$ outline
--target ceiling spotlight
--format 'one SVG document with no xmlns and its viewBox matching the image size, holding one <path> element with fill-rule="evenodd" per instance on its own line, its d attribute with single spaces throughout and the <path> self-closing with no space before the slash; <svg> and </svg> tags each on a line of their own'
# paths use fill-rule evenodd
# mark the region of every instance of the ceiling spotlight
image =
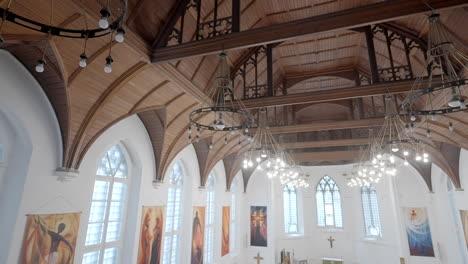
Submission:
<svg viewBox="0 0 468 264">
<path fill-rule="evenodd" d="M 80 56 L 79 66 L 82 68 L 86 67 L 87 66 L 87 62 L 88 58 L 85 53 L 82 53 Z"/>
<path fill-rule="evenodd" d="M 108 19 L 110 16 L 111 15 L 108 9 L 106 8 L 104 8 L 100 10 L 101 17 L 98 23 L 100 28 L 105 29 L 107 29 L 109 27 L 109 23 Z"/>
<path fill-rule="evenodd" d="M 44 60 L 43 59 L 39 59 L 36 64 L 35 68 L 36 72 L 40 73 L 44 72 L 45 64 L 46 64 Z"/>
<path fill-rule="evenodd" d="M 111 65 L 113 61 L 113 58 L 109 55 L 110 56 L 106 57 L 106 63 L 104 69 L 105 72 L 107 73 L 111 73 L 112 71 L 112 65 Z"/>
<path fill-rule="evenodd" d="M 115 41 L 119 43 L 122 43 L 124 40 L 125 30 L 123 28 L 119 28 L 115 31 L 117 32 L 114 38 Z"/>
</svg>

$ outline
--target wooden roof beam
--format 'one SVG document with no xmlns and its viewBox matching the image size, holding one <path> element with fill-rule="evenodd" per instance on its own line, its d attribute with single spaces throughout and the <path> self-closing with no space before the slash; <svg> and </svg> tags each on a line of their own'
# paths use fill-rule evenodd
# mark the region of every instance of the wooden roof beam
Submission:
<svg viewBox="0 0 468 264">
<path fill-rule="evenodd" d="M 392 94 L 410 92 L 415 80 L 407 80 L 401 81 L 375 84 L 331 90 L 318 91 L 305 93 L 291 94 L 280 96 L 251 99 L 246 99 L 242 101 L 247 108 L 256 108 L 276 106 L 304 104 L 325 102 L 364 97 L 384 95 L 388 93 Z"/>
<path fill-rule="evenodd" d="M 311 34 L 337 30 L 350 29 L 367 25 L 386 22 L 406 16 L 418 14 L 430 11 L 427 4 L 433 8 L 438 9 L 462 6 L 467 4 L 466 0 L 429 0 L 425 1 L 415 0 L 389 0 L 360 7 L 293 21 L 265 27 L 257 28 L 236 33 L 182 44 L 168 47 L 154 48 L 152 62 L 159 63 L 175 60 L 179 60 L 186 57 L 206 55 L 226 50 L 243 48 L 267 44 L 280 41 L 284 41 Z"/>
</svg>

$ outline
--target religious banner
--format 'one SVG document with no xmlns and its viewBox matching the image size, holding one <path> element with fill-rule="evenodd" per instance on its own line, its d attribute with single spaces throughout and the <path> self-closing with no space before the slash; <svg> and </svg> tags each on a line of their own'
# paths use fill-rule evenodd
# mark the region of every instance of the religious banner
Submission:
<svg viewBox="0 0 468 264">
<path fill-rule="evenodd" d="M 21 260 L 21 264 L 73 264 L 74 257 L 81 213 L 68 213 L 66 214 L 54 214 L 32 215 L 27 215 L 27 222 L 23 240 Z"/>
<path fill-rule="evenodd" d="M 204 248 L 204 239 L 205 217 L 205 207 L 194 207 L 193 219 L 192 226 L 192 237 L 191 260 L 191 264 L 203 264 Z"/>
<path fill-rule="evenodd" d="M 250 238 L 251 242 L 251 246 L 267 247 L 267 206 L 251 206 L 251 234 Z"/>
<path fill-rule="evenodd" d="M 461 219 L 462 225 L 464 232 L 465 242 L 467 245 L 468 248 L 468 211 L 466 210 L 460 210 Z"/>
<path fill-rule="evenodd" d="M 409 245 L 410 255 L 413 256 L 417 256 L 434 257 L 434 251 L 431 234 L 428 216 L 426 208 L 403 208 L 404 222 L 406 226 L 406 231 Z"/>
<path fill-rule="evenodd" d="M 160 264 L 161 248 L 163 229 L 163 223 L 164 219 L 163 216 L 164 206 L 150 206 L 148 207 L 144 206 L 142 213 L 142 221 L 141 226 L 139 247 L 138 254 L 138 264 Z"/>
<path fill-rule="evenodd" d="M 223 206 L 222 211 L 222 239 L 221 256 L 225 256 L 229 253 L 230 245 L 230 207 L 228 206 Z"/>
</svg>

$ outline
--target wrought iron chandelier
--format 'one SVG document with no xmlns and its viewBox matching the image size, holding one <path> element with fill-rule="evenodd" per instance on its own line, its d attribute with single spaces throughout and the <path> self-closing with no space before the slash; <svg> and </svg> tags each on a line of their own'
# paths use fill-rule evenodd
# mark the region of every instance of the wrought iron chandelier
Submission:
<svg viewBox="0 0 468 264">
<path fill-rule="evenodd" d="M 188 130 L 190 142 L 192 139 L 192 126 L 196 128 L 196 132 L 195 141 L 200 140 L 201 135 L 204 131 L 221 132 L 227 132 L 224 141 L 227 145 L 227 134 L 237 135 L 241 130 L 244 135 L 239 135 L 239 144 L 242 137 L 247 137 L 248 141 L 253 141 L 249 133 L 249 129 L 254 121 L 254 118 L 241 101 L 236 96 L 233 89 L 233 83 L 230 77 L 230 69 L 227 60 L 227 55 L 223 51 L 219 56 L 219 61 L 217 69 L 217 76 L 212 87 L 208 92 L 208 96 L 213 100 L 213 105 L 208 107 L 203 107 L 192 111 L 189 115 L 189 120 L 190 124 Z M 210 141 L 210 149 L 214 145 Z"/>
<path fill-rule="evenodd" d="M 109 1 L 107 0 L 105 5 L 100 11 L 101 16 L 98 22 L 98 27 L 89 28 L 83 5 L 83 16 L 85 27 L 84 29 L 72 29 L 53 25 L 54 21 L 54 0 L 50 0 L 50 16 L 48 24 L 47 24 L 22 16 L 11 11 L 11 6 L 15 0 L 8 0 L 6 7 L 0 7 L 0 15 L 1 19 L 0 28 L 0 41 L 5 42 L 1 36 L 2 30 L 6 21 L 30 30 L 43 33 L 47 35 L 49 39 L 55 37 L 74 39 L 84 39 L 84 49 L 79 58 L 78 63 L 80 67 L 87 67 L 88 59 L 86 52 L 87 43 L 89 39 L 101 38 L 110 35 L 109 54 L 105 60 L 104 72 L 109 73 L 112 71 L 112 65 L 113 59 L 111 55 L 111 43 L 113 40 L 120 43 L 124 41 L 125 30 L 121 27 L 127 12 L 128 0 L 114 0 L 119 3 L 111 8 Z M 40 73 L 44 72 L 47 62 L 45 58 L 45 48 L 42 48 L 42 58 L 37 60 L 35 70 Z M 115 15 L 111 13 L 111 10 L 116 11 Z M 111 20 L 113 16 L 115 19 Z"/>
<path fill-rule="evenodd" d="M 416 121 L 416 116 L 424 116 L 436 120 L 438 115 L 445 115 L 466 110 L 468 102 L 466 99 L 467 93 L 468 79 L 462 76 L 463 72 L 468 70 L 468 56 L 461 51 L 457 49 L 451 39 L 452 36 L 441 22 L 439 14 L 431 14 L 428 18 L 429 27 L 427 57 L 425 64 L 428 73 L 427 80 L 423 77 L 424 73 L 416 79 L 411 91 L 403 103 L 403 107 L 410 116 L 412 121 Z M 454 126 L 449 123 L 449 128 Z"/>
<path fill-rule="evenodd" d="M 419 135 L 415 133 L 414 128 L 403 121 L 397 112 L 395 104 L 391 101 L 395 98 L 391 95 L 385 95 L 386 105 L 386 113 L 384 123 L 374 138 L 373 131 L 370 132 L 371 141 L 369 146 L 360 151 L 359 162 L 353 167 L 353 171 L 348 176 L 348 186 L 369 186 L 367 185 L 378 183 L 384 175 L 396 175 L 397 169 L 397 162 L 396 158 L 399 157 L 404 160 L 403 164 L 408 167 L 410 158 L 418 162 L 429 163 L 429 154 L 425 151 L 425 146 Z"/>
</svg>

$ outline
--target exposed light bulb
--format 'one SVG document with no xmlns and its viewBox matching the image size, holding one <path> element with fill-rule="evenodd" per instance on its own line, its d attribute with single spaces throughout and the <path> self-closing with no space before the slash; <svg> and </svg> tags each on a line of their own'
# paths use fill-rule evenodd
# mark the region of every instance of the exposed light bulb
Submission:
<svg viewBox="0 0 468 264">
<path fill-rule="evenodd" d="M 105 8 L 104 8 L 100 10 L 101 17 L 98 23 L 100 28 L 103 29 L 107 29 L 109 27 L 109 23 L 108 19 L 110 16 L 110 12 Z"/>
<path fill-rule="evenodd" d="M 404 156 L 408 156 L 409 154 L 409 153 L 406 149 L 403 153 Z"/>
<path fill-rule="evenodd" d="M 398 145 L 394 144 L 393 144 L 391 148 L 392 152 L 398 152 L 399 150 L 399 149 Z"/>
<path fill-rule="evenodd" d="M 432 133 L 430 129 L 428 129 L 427 128 L 426 133 L 427 138 L 431 138 L 432 137 Z"/>
<path fill-rule="evenodd" d="M 225 128 L 225 124 L 223 123 L 221 119 L 219 119 L 216 123 L 214 127 L 216 130 L 223 130 Z"/>
<path fill-rule="evenodd" d="M 415 120 L 416 122 L 416 116 L 413 114 L 410 115 L 410 120 L 414 122 Z"/>
<path fill-rule="evenodd" d="M 429 156 L 428 153 L 423 153 L 423 157 L 426 158 L 430 157 Z"/>
<path fill-rule="evenodd" d="M 422 158 L 419 154 L 415 157 L 416 161 L 421 161 L 422 159 Z"/>
<path fill-rule="evenodd" d="M 106 63 L 104 68 L 104 72 L 109 73 L 113 72 L 112 71 L 112 65 L 111 65 L 113 61 L 112 57 L 109 55 L 106 59 Z"/>
<path fill-rule="evenodd" d="M 452 122 L 449 122 L 449 124 L 448 128 L 450 132 L 453 132 L 454 131 L 454 127 Z"/>
<path fill-rule="evenodd" d="M 256 160 L 259 164 L 261 162 L 261 158 L 259 157 L 257 157 Z"/>
<path fill-rule="evenodd" d="M 124 40 L 125 31 L 121 28 L 119 28 L 115 31 L 117 32 L 115 36 L 114 35 L 114 40 L 119 43 L 122 43 Z"/>
<path fill-rule="evenodd" d="M 465 103 L 464 99 L 462 99 L 459 101 L 460 109 L 467 109 L 467 107 Z"/>
<path fill-rule="evenodd" d="M 448 102 L 448 104 L 449 106 L 454 108 L 459 107 L 461 106 L 459 97 L 455 94 L 453 94 L 451 98 Z"/>
<path fill-rule="evenodd" d="M 213 148 L 213 144 L 214 143 L 210 142 L 209 147 L 211 150 Z"/>
<path fill-rule="evenodd" d="M 428 158 L 424 158 L 423 161 L 424 163 L 428 163 L 429 159 L 428 161 Z"/>
<path fill-rule="evenodd" d="M 404 164 L 405 166 L 409 166 L 409 162 L 406 160 L 405 159 Z"/>
<path fill-rule="evenodd" d="M 36 72 L 40 73 L 44 72 L 45 65 L 45 61 L 41 59 L 39 59 L 36 64 L 35 68 Z"/>
<path fill-rule="evenodd" d="M 437 119 L 437 115 L 433 113 L 432 115 L 431 113 L 431 117 L 432 121 L 436 121 Z"/>
<path fill-rule="evenodd" d="M 382 158 L 382 154 L 377 154 L 377 159 L 381 159 Z"/>
<path fill-rule="evenodd" d="M 83 68 L 87 66 L 87 61 L 88 59 L 85 53 L 84 53 L 80 55 L 79 65 L 82 69 Z"/>
</svg>

